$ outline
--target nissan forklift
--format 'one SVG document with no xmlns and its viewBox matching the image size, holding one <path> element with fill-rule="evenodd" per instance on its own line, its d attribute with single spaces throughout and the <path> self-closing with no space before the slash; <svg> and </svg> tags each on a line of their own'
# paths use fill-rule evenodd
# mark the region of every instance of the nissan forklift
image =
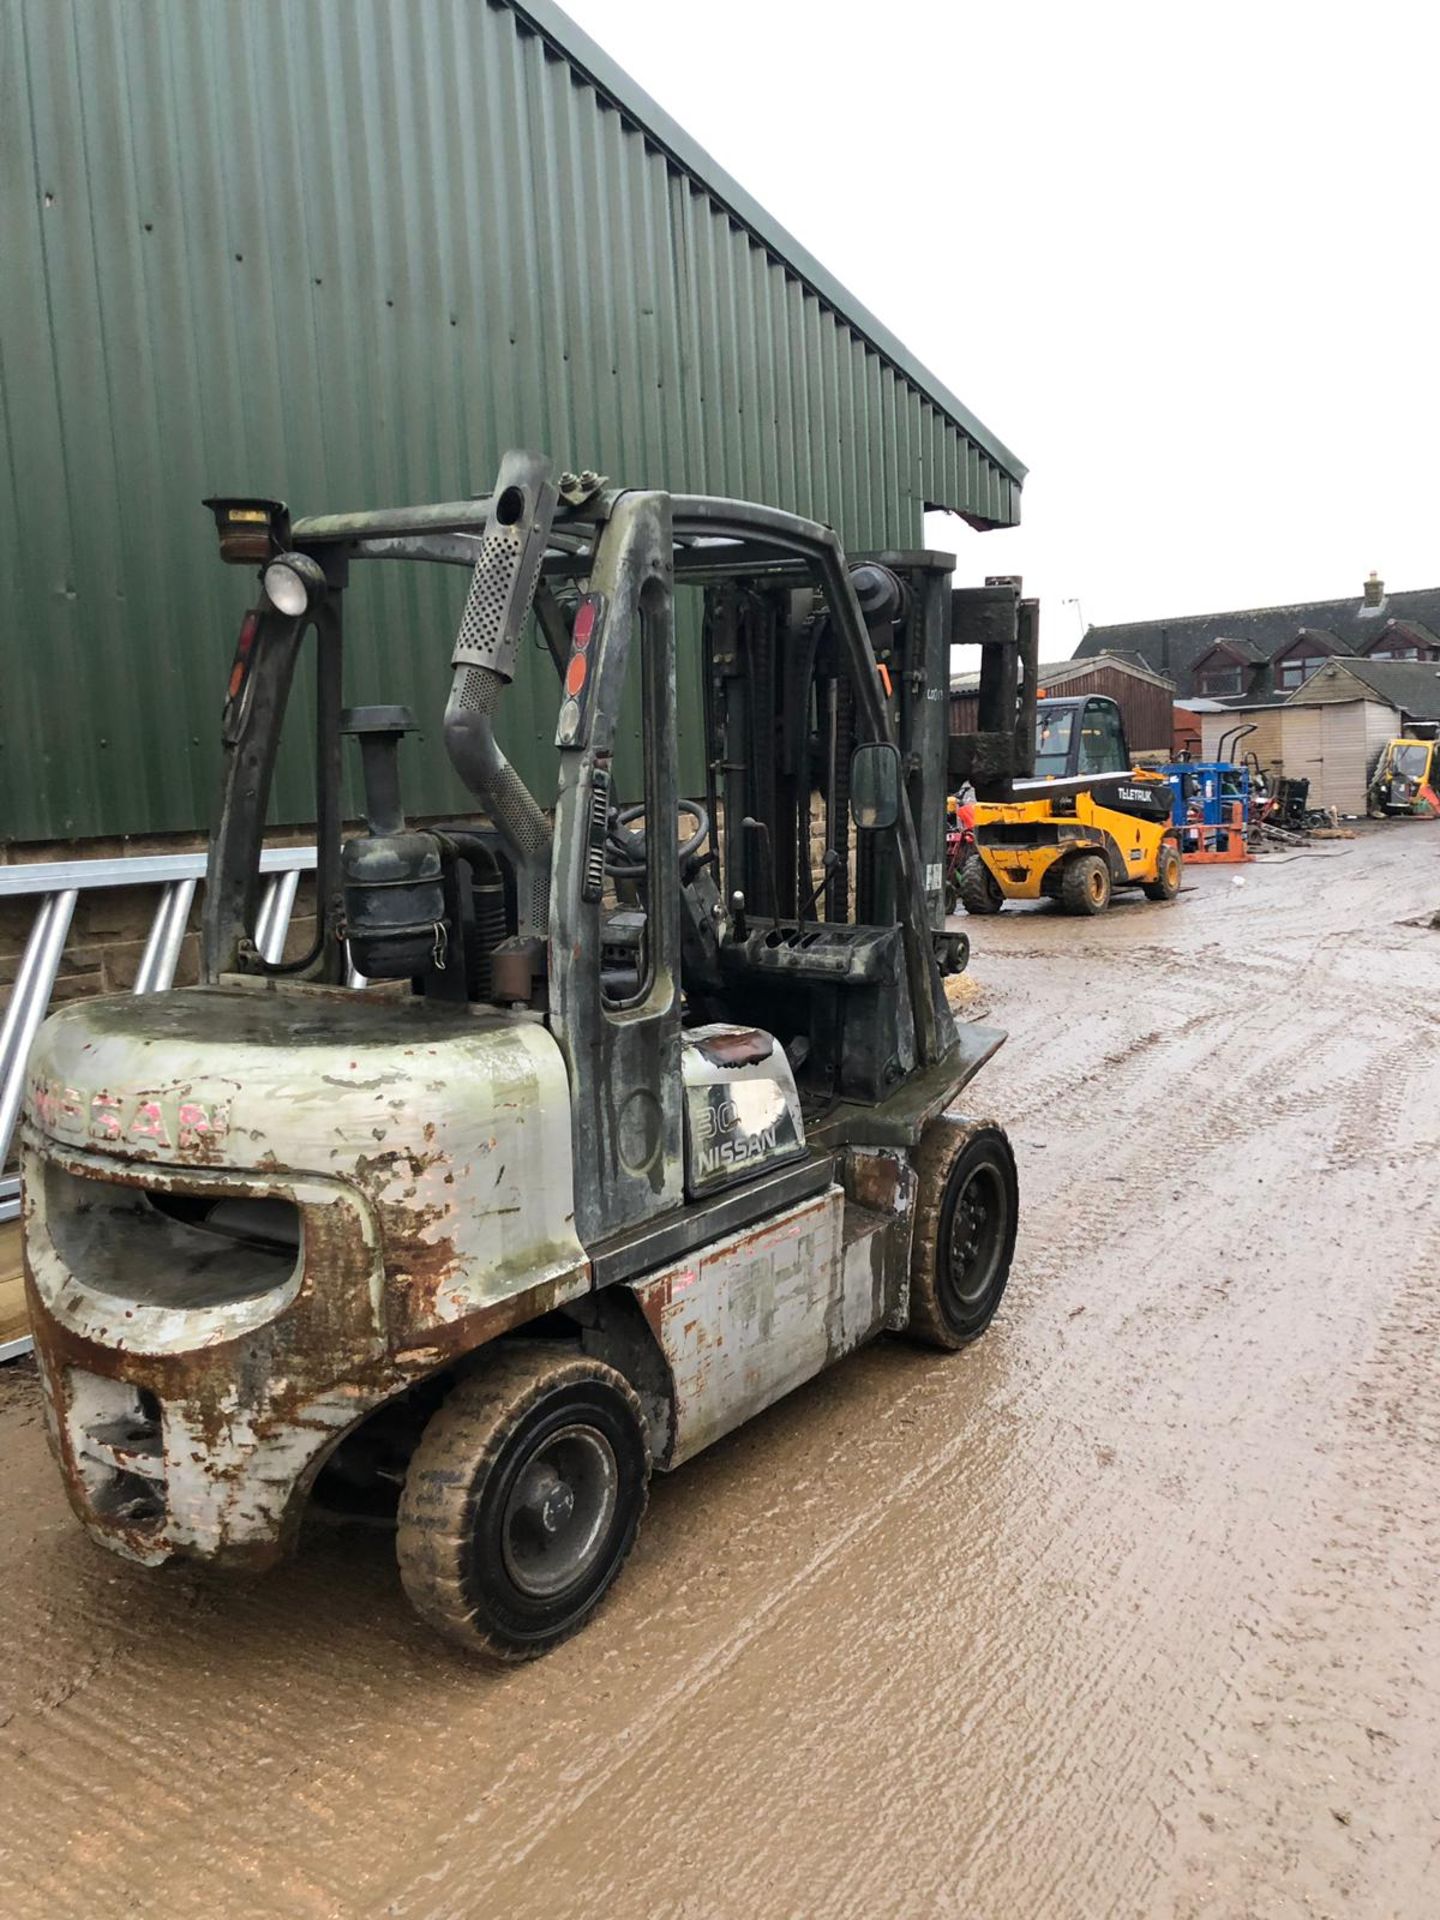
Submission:
<svg viewBox="0 0 1440 1920">
<path fill-rule="evenodd" d="M 74 1510 L 97 1542 L 149 1567 L 180 1558 L 259 1570 L 287 1552 L 310 1505 L 393 1520 L 403 1588 L 428 1623 L 481 1656 L 509 1662 L 541 1653 L 587 1620 L 636 1542 L 652 1470 L 670 1471 L 854 1348 L 888 1330 L 951 1351 L 984 1332 L 1004 1294 L 1018 1225 L 1015 1162 L 1004 1131 L 955 1104 L 1005 1036 L 951 1016 L 942 973 L 957 957 L 943 923 L 945 722 L 953 609 L 945 556 L 882 553 L 852 566 L 830 529 L 760 505 L 612 486 L 514 451 L 485 499 L 296 519 L 276 500 L 213 500 L 220 558 L 256 576 L 224 691 L 222 788 L 202 901 L 202 982 L 191 990 L 74 1002 L 48 1019 L 31 1053 L 23 1134 L 26 1285 L 51 1441 Z M 379 571 L 453 568 L 465 588 L 443 714 L 343 704 L 346 608 Z M 257 936 L 261 854 L 281 732 L 305 690 L 314 720 L 315 934 L 304 952 L 268 960 Z M 529 645 L 554 661 L 554 789 L 533 794 L 502 746 L 507 694 Z M 474 802 L 463 818 L 418 821 L 406 813 L 402 760 L 434 742 Z M 701 654 L 703 749 L 683 794 L 676 720 L 677 601 Z M 364 824 L 347 821 L 346 758 L 363 778 Z"/>
</svg>

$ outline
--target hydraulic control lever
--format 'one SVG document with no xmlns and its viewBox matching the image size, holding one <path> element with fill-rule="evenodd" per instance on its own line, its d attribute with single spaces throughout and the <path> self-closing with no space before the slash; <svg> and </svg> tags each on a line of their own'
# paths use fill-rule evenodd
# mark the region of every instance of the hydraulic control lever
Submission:
<svg viewBox="0 0 1440 1920">
<path fill-rule="evenodd" d="M 741 822 L 742 831 L 755 836 L 760 842 L 771 915 L 778 921 L 780 917 L 777 872 L 772 842 L 767 824 L 751 816 L 745 816 Z"/>
<path fill-rule="evenodd" d="M 799 919 L 802 924 L 808 916 L 813 915 L 814 910 L 830 876 L 842 866 L 841 855 L 833 847 L 824 852 L 821 865 L 821 876 L 800 908 Z"/>
</svg>

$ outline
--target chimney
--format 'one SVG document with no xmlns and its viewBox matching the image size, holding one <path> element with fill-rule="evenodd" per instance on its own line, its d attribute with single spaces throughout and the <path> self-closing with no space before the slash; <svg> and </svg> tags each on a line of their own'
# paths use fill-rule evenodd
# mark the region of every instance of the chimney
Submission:
<svg viewBox="0 0 1440 1920">
<path fill-rule="evenodd" d="M 1384 583 L 1373 569 L 1364 585 L 1362 604 L 1367 608 L 1378 608 L 1384 604 Z"/>
</svg>

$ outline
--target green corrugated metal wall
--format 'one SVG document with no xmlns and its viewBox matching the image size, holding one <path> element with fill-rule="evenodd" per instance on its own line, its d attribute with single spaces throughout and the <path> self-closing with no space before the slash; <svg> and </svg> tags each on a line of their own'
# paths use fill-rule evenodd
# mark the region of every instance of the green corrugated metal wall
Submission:
<svg viewBox="0 0 1440 1920">
<path fill-rule="evenodd" d="M 0 525 L 0 837 L 17 841 L 187 829 L 206 822 L 214 791 L 218 697 L 249 579 L 217 564 L 205 493 L 279 494 L 300 514 L 484 492 L 502 448 L 521 443 L 631 482 L 761 498 L 832 522 L 850 547 L 915 543 L 927 501 L 996 525 L 1016 520 L 1022 468 L 710 163 L 545 0 L 522 8 L 492 0 L 128 0 L 6 0 L 0 56 L 0 397 L 5 445 Z M 438 715 L 465 576 L 457 570 L 387 568 L 351 593 L 346 698 L 403 700 Z M 548 784 L 554 677 L 538 655 L 506 713 L 507 741 L 533 782 Z M 406 798 L 418 814 L 459 804 L 437 756 L 412 752 Z M 278 792 L 276 818 L 303 822 L 310 810 L 298 750 Z M 692 650 L 680 696 L 682 728 L 697 700 Z"/>
</svg>

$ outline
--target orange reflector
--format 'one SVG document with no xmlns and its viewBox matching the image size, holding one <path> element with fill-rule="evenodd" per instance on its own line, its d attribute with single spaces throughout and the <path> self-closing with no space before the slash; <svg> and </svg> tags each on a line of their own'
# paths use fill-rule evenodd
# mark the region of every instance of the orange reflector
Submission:
<svg viewBox="0 0 1440 1920">
<path fill-rule="evenodd" d="M 241 690 L 248 670 L 249 657 L 258 627 L 258 614 L 253 610 L 244 617 L 237 641 L 237 645 L 227 689 L 227 701 L 233 701 Z"/>
<path fill-rule="evenodd" d="M 886 697 L 892 697 L 893 691 L 892 683 L 888 668 L 884 662 L 878 662 L 877 668 Z"/>
<path fill-rule="evenodd" d="M 565 692 L 573 698 L 579 695 L 584 686 L 587 672 L 587 662 L 583 653 L 577 652 L 572 655 L 567 671 L 565 682 Z"/>
</svg>

